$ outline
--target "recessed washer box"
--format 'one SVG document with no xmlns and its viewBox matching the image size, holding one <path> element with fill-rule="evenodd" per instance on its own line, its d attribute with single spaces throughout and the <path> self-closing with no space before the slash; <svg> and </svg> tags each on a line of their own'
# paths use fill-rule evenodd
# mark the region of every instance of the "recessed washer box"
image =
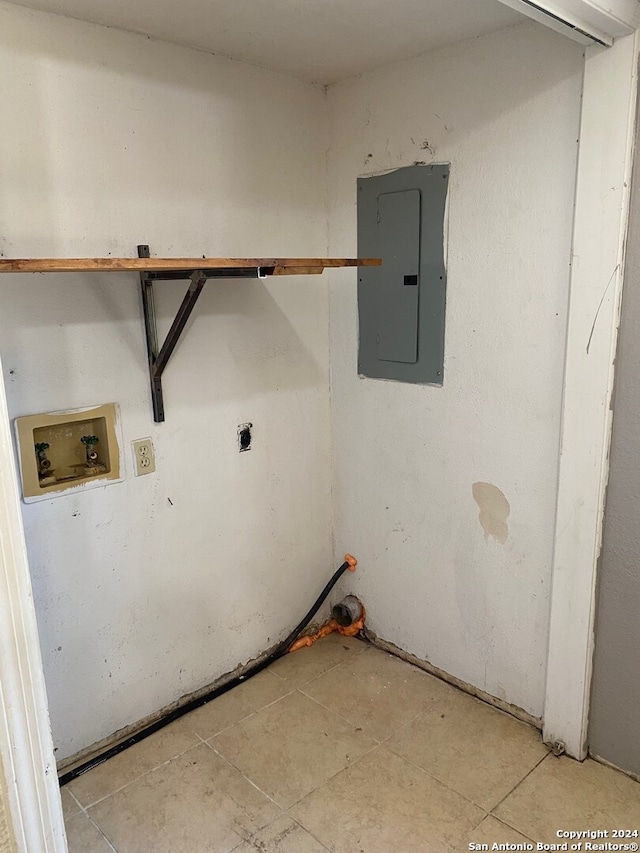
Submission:
<svg viewBox="0 0 640 853">
<path fill-rule="evenodd" d="M 23 499 L 27 503 L 123 481 L 121 430 L 117 403 L 110 403 L 95 407 L 39 414 L 20 417 L 14 420 L 22 481 Z"/>
</svg>

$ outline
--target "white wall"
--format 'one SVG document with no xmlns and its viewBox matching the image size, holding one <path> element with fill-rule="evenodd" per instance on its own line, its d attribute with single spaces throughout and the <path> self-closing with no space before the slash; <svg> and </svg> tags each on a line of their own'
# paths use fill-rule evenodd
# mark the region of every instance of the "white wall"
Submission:
<svg viewBox="0 0 640 853">
<path fill-rule="evenodd" d="M 355 252 L 355 177 L 415 162 L 451 162 L 445 387 L 423 387 L 357 378 L 356 274 L 352 269 L 332 274 L 331 325 L 335 554 L 331 554 L 331 459 L 329 433 L 327 285 L 319 278 L 208 284 L 165 377 L 166 424 L 153 425 L 136 276 L 3 276 L 0 293 L 0 345 L 11 416 L 112 401 L 121 404 L 127 478 L 124 483 L 23 508 L 57 753 L 65 757 L 209 682 L 276 641 L 306 608 L 346 549 L 358 555 L 361 568 L 348 584 L 366 600 L 371 628 L 386 639 L 489 693 L 542 715 L 573 197 L 582 69 L 582 49 L 530 22 L 330 87 L 330 126 L 322 90 L 258 68 L 111 30 L 0 3 L 0 252 L 9 257 L 131 255 L 140 241 L 160 255 L 323 255 L 326 251 L 325 165 L 328 169 L 330 255 Z M 487 504 L 482 527 L 472 489 L 478 481 L 495 485 L 510 503 L 506 542 Z M 150 435 L 155 443 L 158 472 L 134 479 L 129 441 Z M 185 286 L 166 283 L 157 286 L 161 331 L 167 328 Z M 255 450 L 237 454 L 236 425 L 249 419 L 255 426 Z"/>
<path fill-rule="evenodd" d="M 419 162 L 451 162 L 445 375 L 442 389 L 358 378 L 356 276 L 352 271 L 334 274 L 331 297 L 331 356 L 336 554 L 350 547 L 360 560 L 360 570 L 350 583 L 366 602 L 371 628 L 384 638 L 440 668 L 539 717 L 542 713 L 549 616 L 549 597 L 573 204 L 583 59 L 581 48 L 533 23 L 525 23 L 330 87 L 332 145 L 329 156 L 330 253 L 339 254 L 354 244 L 356 225 L 356 177 Z M 484 502 L 483 528 L 472 489 L 475 482 L 495 485 L 509 502 L 508 531 L 500 529 L 500 492 Z"/>
<path fill-rule="evenodd" d="M 156 426 L 152 419 L 137 277 L 125 275 L 4 276 L 0 285 L 0 343 L 11 416 L 116 401 L 121 406 L 127 476 L 124 483 L 23 508 L 57 756 L 65 757 L 209 682 L 278 640 L 308 607 L 331 569 L 327 283 L 319 278 L 209 283 L 164 379 L 167 422 Z M 324 91 L 274 73 L 137 36 L 3 4 L 0 9 L 0 250 L 6 257 L 135 255 L 136 243 L 149 242 L 155 255 L 323 255 L 326 251 Z M 148 435 L 156 444 L 157 474 L 134 479 L 130 440 Z M 166 283 L 157 286 L 161 330 L 166 330 L 187 285 Z M 255 424 L 255 450 L 238 455 L 235 428 L 246 420 Z"/>
</svg>

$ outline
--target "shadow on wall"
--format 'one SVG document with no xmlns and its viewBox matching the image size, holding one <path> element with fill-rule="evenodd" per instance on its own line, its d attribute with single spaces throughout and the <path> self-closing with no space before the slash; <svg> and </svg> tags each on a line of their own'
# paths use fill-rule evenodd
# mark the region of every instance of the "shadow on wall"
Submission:
<svg viewBox="0 0 640 853">
<path fill-rule="evenodd" d="M 476 164 L 475 182 L 481 183 L 493 180 L 492 173 L 499 165 L 498 176 L 510 189 L 506 201 L 518 220 L 509 226 L 509 237 L 504 235 L 504 225 L 487 242 L 483 262 L 495 262 L 496 249 L 514 251 L 513 235 L 522 219 L 530 215 L 527 205 L 529 150 L 519 143 L 520 126 L 531 125 L 530 139 L 548 157 L 546 178 L 551 179 L 565 164 L 557 157 L 554 133 L 540 133 L 538 103 L 563 96 L 562 87 L 572 79 L 581 84 L 583 47 L 531 20 L 453 45 L 334 84 L 329 91 L 330 110 L 340 119 L 339 136 L 330 149 L 329 160 L 335 191 L 355 199 L 355 179 L 419 163 L 453 163 L 450 190 L 459 190 L 460 169 Z M 335 219 L 331 225 L 334 252 L 340 250 L 340 242 L 351 240 L 355 224 L 347 228 Z M 483 215 L 499 215 L 499 211 L 485 204 Z M 577 132 L 580 112 L 575 110 Z M 345 205 L 341 215 L 352 214 Z M 550 199 L 550 214 L 555 213 Z M 525 73 L 527 67 L 536 73 Z"/>
<path fill-rule="evenodd" d="M 296 330 L 313 325 L 318 300 L 309 299 L 308 288 L 326 288 L 320 276 L 305 277 L 273 280 L 268 283 L 252 280 L 221 280 L 208 282 L 174 356 L 178 370 L 181 347 L 195 359 L 199 359 L 205 368 L 202 379 L 210 387 L 214 397 L 219 398 L 223 382 L 222 401 L 249 395 L 284 391 L 327 384 L 328 377 Z M 157 302 L 166 318 L 168 287 Z M 179 300 L 173 290 L 170 296 L 173 311 Z M 169 326 L 165 320 L 159 325 L 160 335 Z M 220 377 L 221 370 L 226 371 L 226 377 Z"/>
<path fill-rule="evenodd" d="M 1 8 L 0 72 L 11 76 L 3 94 L 3 107 L 13 120 L 0 127 L 0 179 L 4 190 L 0 206 L 5 256 L 90 255 L 130 255 L 137 242 L 149 242 L 155 254 L 259 255 L 317 254 L 300 245 L 300 222 L 318 223 L 319 202 L 299 178 L 318 144 L 323 94 L 308 84 L 236 62 L 131 34 L 19 8 Z M 322 164 L 319 155 L 310 179 L 316 185 Z M 309 122 L 296 120 L 296 108 L 306 111 Z M 320 231 L 310 226 L 311 242 Z"/>
<path fill-rule="evenodd" d="M 122 375 L 114 366 L 113 349 L 118 349 L 117 365 L 127 365 L 127 378 L 140 373 L 136 397 L 146 396 L 150 404 L 144 331 L 137 276 L 117 273 L 106 275 L 3 275 L 2 353 L 12 417 L 32 412 L 33 405 L 25 401 L 38 397 L 41 411 L 60 407 L 60 387 L 64 384 L 69 407 L 88 405 L 108 399 L 121 399 Z M 176 386 L 181 405 L 196 404 L 201 394 L 222 403 L 252 395 L 312 387 L 326 383 L 326 373 L 296 331 L 295 318 L 312 310 L 305 303 L 305 286 L 325 287 L 316 276 L 309 282 L 291 277 L 286 280 L 266 283 L 249 280 L 209 280 L 166 370 L 164 381 Z M 155 284 L 159 338 L 164 338 L 187 288 L 187 281 Z"/>
</svg>

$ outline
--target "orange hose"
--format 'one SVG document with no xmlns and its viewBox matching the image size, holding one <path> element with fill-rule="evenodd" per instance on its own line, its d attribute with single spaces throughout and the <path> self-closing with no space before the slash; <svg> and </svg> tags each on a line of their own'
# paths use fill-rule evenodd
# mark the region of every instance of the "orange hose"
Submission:
<svg viewBox="0 0 640 853">
<path fill-rule="evenodd" d="M 356 570 L 357 562 L 356 558 L 349 554 L 345 554 L 344 559 L 349 565 L 348 570 L 353 572 Z"/>
<path fill-rule="evenodd" d="M 332 618 L 320 628 L 315 634 L 304 636 L 295 641 L 289 649 L 290 653 L 306 647 L 311 647 L 317 640 L 327 636 L 332 633 L 335 632 L 348 637 L 355 636 L 364 626 L 366 618 L 366 610 L 362 604 L 362 613 L 360 618 L 349 626 L 345 627 L 341 626 Z"/>
</svg>

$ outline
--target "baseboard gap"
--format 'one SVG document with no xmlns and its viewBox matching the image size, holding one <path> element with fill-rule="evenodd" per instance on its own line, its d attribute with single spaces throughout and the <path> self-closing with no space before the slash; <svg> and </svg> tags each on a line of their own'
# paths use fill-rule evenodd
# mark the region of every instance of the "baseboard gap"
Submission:
<svg viewBox="0 0 640 853">
<path fill-rule="evenodd" d="M 57 762 L 57 769 L 59 774 L 65 773 L 86 762 L 109 749 L 130 738 L 175 710 L 201 697 L 241 675 L 266 658 L 276 649 L 279 643 L 275 643 L 254 658 L 238 666 L 197 690 L 187 694 L 147 716 L 131 724 L 120 729 L 97 742 Z M 315 633 L 320 627 L 319 623 L 314 622 L 307 627 L 303 633 Z"/>
<path fill-rule="evenodd" d="M 397 657 L 425 671 L 431 675 L 471 695 L 489 705 L 500 710 L 541 731 L 542 727 L 542 719 L 531 714 L 518 706 L 500 699 L 452 675 L 428 662 L 421 659 L 416 656 L 405 651 L 393 643 L 378 637 L 376 633 L 367 628 L 366 637 L 372 645 Z"/>
</svg>

